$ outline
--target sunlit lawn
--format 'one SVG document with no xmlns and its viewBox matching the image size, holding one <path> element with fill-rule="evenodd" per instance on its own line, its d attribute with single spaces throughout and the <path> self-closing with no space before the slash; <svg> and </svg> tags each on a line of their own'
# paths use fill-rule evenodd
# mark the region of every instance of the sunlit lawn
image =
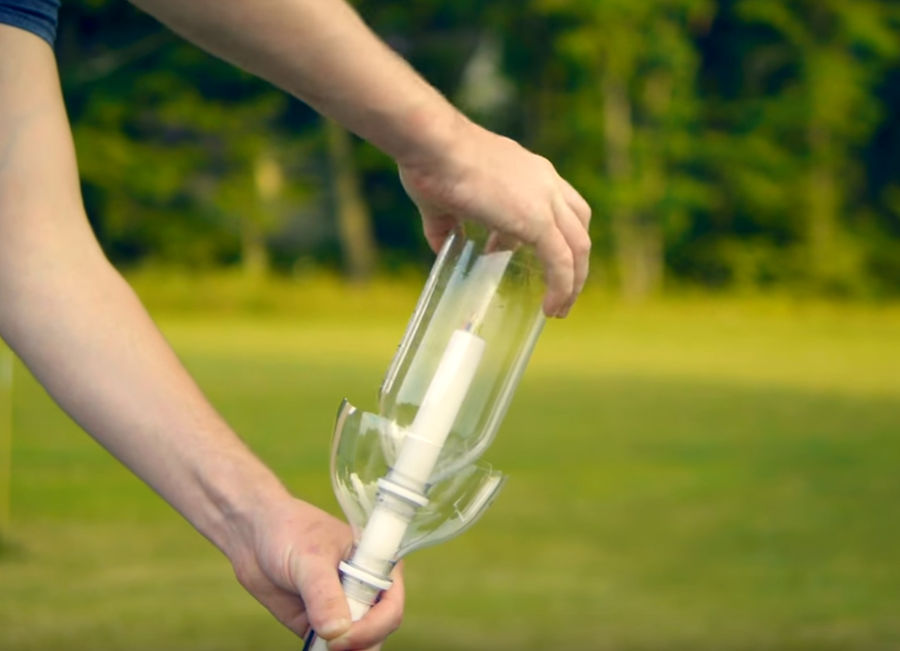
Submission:
<svg viewBox="0 0 900 651">
<path fill-rule="evenodd" d="M 388 649 L 643 649 L 866 649 L 900 649 L 900 311 L 894 309 L 791 304 L 783 301 L 689 299 L 629 309 L 590 296 L 568 322 L 550 324 L 488 459 L 512 476 L 503 494 L 480 524 L 457 541 L 413 555 L 408 564 L 407 620 Z M 0 650 L 55 649 L 297 649 L 297 642 L 236 586 L 226 562 L 161 502 L 61 415 L 31 380 L 18 373 L 13 489 L 14 551 L 0 560 Z M 387 302 L 359 297 L 331 307 L 320 301 L 305 315 L 159 314 L 158 320 L 197 380 L 230 421 L 298 494 L 334 510 L 326 469 L 332 417 L 341 397 L 371 408 L 378 383 L 400 335 L 414 294 L 406 289 Z"/>
</svg>

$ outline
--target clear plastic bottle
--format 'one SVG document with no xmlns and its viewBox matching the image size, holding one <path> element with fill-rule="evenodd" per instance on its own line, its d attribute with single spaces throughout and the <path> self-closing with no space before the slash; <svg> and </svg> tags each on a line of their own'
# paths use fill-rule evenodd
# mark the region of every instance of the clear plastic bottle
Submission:
<svg viewBox="0 0 900 651">
<path fill-rule="evenodd" d="M 359 411 L 344 400 L 338 413 L 332 453 L 332 479 L 336 495 L 354 531 L 357 543 L 351 558 L 341 564 L 344 588 L 354 620 L 362 617 L 381 591 L 390 585 L 389 574 L 394 564 L 410 551 L 451 538 L 473 524 L 497 495 L 505 477 L 479 460 L 497 432 L 545 321 L 541 308 L 545 288 L 541 271 L 530 248 L 507 242 L 469 225 L 450 236 L 439 254 L 379 392 L 378 413 Z M 306 646 L 313 651 L 325 648 L 313 635 Z"/>
<path fill-rule="evenodd" d="M 412 424 L 436 370 L 455 331 L 468 328 L 484 341 L 484 353 L 432 474 L 432 482 L 438 482 L 477 459 L 491 443 L 504 416 L 544 323 L 541 305 L 545 287 L 540 268 L 530 247 L 503 246 L 498 239 L 468 224 L 466 231 L 454 234 L 439 254 L 400 345 L 379 392 L 379 413 L 402 429 Z M 389 462 L 396 458 L 395 440 L 389 438 L 386 453 Z"/>
</svg>

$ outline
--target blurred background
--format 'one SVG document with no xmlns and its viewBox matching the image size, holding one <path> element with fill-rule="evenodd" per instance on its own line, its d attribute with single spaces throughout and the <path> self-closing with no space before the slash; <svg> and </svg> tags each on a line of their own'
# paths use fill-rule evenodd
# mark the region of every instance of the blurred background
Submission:
<svg viewBox="0 0 900 651">
<path fill-rule="evenodd" d="M 470 116 L 550 158 L 594 207 L 592 278 L 570 319 L 549 324 L 488 460 L 512 476 L 497 504 L 466 536 L 409 559 L 407 619 L 387 649 L 899 649 L 900 629 L 900 5 L 890 0 L 656 0 L 358 1 L 354 3 L 374 29 Z M 337 513 L 327 473 L 332 418 L 342 396 L 369 408 L 433 258 L 389 158 L 274 88 L 207 56 L 120 0 L 64 0 L 57 51 L 90 220 L 107 254 L 128 277 L 200 385 L 240 433 L 298 495 Z M 224 559 L 57 410 L 22 366 L 0 351 L 0 649 L 292 649 L 298 646 L 235 582 Z"/>
</svg>

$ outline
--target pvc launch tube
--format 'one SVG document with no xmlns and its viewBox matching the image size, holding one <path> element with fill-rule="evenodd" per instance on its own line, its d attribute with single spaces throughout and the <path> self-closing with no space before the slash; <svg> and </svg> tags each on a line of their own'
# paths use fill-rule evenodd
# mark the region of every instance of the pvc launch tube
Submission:
<svg viewBox="0 0 900 651">
<path fill-rule="evenodd" d="M 423 491 L 470 386 L 484 350 L 484 341 L 470 332 L 459 329 L 452 334 L 447 348 L 402 446 L 393 471 L 401 483 L 411 482 L 407 487 L 414 490 Z"/>
<path fill-rule="evenodd" d="M 404 536 L 417 508 L 426 505 L 425 489 L 438 457 L 471 385 L 484 351 L 484 340 L 467 330 L 455 330 L 452 335 L 413 422 L 403 441 L 395 466 L 386 479 L 379 483 L 378 500 L 351 559 L 341 565 L 343 585 L 354 622 L 363 617 L 385 585 L 384 577 L 388 576 L 396 559 Z M 328 651 L 325 640 L 315 638 L 306 648 L 310 651 Z"/>
</svg>

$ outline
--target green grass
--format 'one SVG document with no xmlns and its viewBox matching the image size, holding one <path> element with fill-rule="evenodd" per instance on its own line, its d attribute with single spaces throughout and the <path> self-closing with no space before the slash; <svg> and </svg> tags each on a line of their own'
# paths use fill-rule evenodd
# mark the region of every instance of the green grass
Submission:
<svg viewBox="0 0 900 651">
<path fill-rule="evenodd" d="M 876 650 L 900 648 L 900 309 L 772 301 L 687 299 L 630 308 L 589 296 L 567 323 L 550 323 L 488 460 L 512 476 L 504 492 L 482 522 L 456 541 L 412 555 L 407 566 L 408 602 L 406 623 L 387 648 L 444 650 L 531 649 Z M 0 650 L 9 651 L 55 649 L 296 649 L 298 644 L 236 585 L 226 562 L 161 502 L 61 415 L 32 380 L 18 373 L 14 448 L 12 553 L 0 559 Z M 319 287 L 307 310 L 159 312 L 157 319 L 198 381 L 235 427 L 297 493 L 334 511 L 326 462 L 333 414 L 342 396 L 369 408 L 416 294 L 409 287 L 345 295 Z"/>
</svg>

